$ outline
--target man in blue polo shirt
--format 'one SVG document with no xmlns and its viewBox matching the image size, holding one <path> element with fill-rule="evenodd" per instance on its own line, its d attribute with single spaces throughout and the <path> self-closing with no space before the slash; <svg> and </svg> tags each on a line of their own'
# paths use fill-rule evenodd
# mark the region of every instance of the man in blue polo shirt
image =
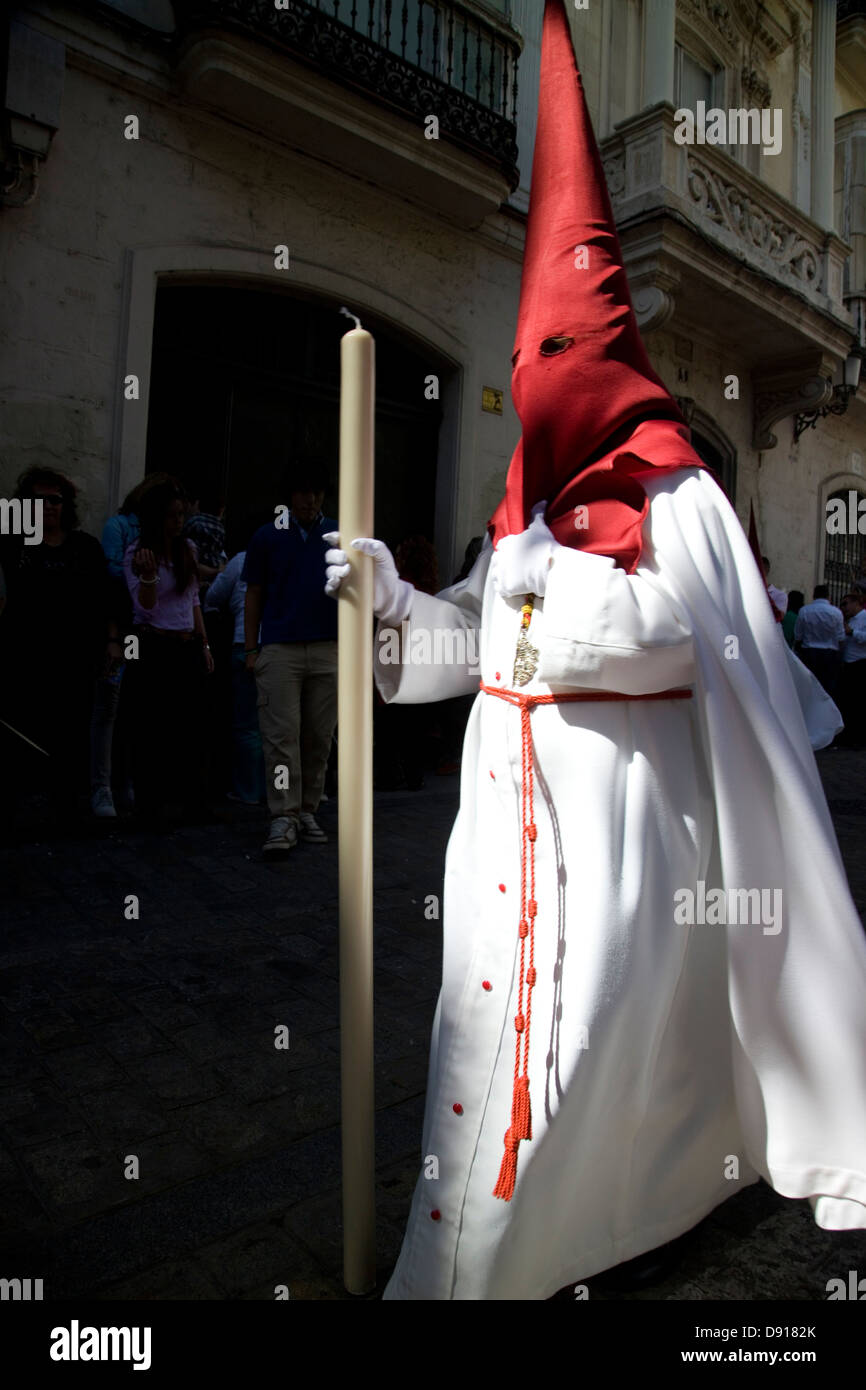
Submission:
<svg viewBox="0 0 866 1390">
<path fill-rule="evenodd" d="M 318 844 L 328 839 L 314 817 L 323 793 L 326 768 L 337 715 L 337 616 L 335 603 L 324 593 L 326 541 L 322 537 L 337 527 L 336 521 L 321 514 L 328 477 L 315 465 L 301 465 L 293 470 L 290 486 L 290 511 L 277 507 L 274 521 L 257 530 L 249 543 L 242 577 L 247 583 L 245 606 L 246 669 L 255 674 L 271 824 L 264 851 L 274 855 L 292 850 L 299 837 Z"/>
</svg>

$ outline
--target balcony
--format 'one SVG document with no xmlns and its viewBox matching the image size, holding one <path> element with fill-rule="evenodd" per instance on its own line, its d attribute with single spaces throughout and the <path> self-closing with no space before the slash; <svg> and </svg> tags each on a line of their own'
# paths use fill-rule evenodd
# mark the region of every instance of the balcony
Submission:
<svg viewBox="0 0 866 1390">
<path fill-rule="evenodd" d="M 844 297 L 844 269 L 851 248 L 834 233 L 828 233 L 723 150 L 712 145 L 677 145 L 673 107 L 661 104 L 623 122 L 602 145 L 602 157 L 628 267 L 638 319 L 644 331 L 667 324 L 676 309 L 679 329 L 707 335 L 728 348 L 735 344 L 738 363 L 751 373 L 755 402 L 755 447 L 771 447 L 768 413 L 780 419 L 781 396 L 790 401 L 824 399 L 828 381 L 848 354 L 853 334 L 853 319 Z M 713 303 L 713 323 L 706 321 L 706 304 Z"/>
<path fill-rule="evenodd" d="M 516 102 L 520 36 L 473 0 L 285 0 L 281 9 L 271 0 L 182 0 L 174 5 L 178 20 L 179 74 L 190 95 L 241 120 L 428 205 L 466 225 L 476 225 L 517 187 Z M 439 139 L 424 135 L 429 116 L 437 118 Z"/>
</svg>

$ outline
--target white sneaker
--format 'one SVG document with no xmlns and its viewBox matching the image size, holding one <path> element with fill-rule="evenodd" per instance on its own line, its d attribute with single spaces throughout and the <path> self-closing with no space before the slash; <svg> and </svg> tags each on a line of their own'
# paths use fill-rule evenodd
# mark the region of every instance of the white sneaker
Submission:
<svg viewBox="0 0 866 1390">
<path fill-rule="evenodd" d="M 302 811 L 299 818 L 301 839 L 315 843 L 328 843 L 328 837 L 316 820 L 312 813 Z"/>
<path fill-rule="evenodd" d="M 298 826 L 295 817 L 282 816 L 272 819 L 268 837 L 263 847 L 263 853 L 287 852 L 296 846 L 298 837 Z"/>
<path fill-rule="evenodd" d="M 100 788 L 91 795 L 91 811 L 97 818 L 116 818 L 117 814 L 110 788 Z"/>
</svg>

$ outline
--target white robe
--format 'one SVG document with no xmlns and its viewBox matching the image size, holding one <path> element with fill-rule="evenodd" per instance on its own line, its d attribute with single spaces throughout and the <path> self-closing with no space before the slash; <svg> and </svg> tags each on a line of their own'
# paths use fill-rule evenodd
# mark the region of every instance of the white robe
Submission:
<svg viewBox="0 0 866 1390">
<path fill-rule="evenodd" d="M 517 994 L 521 755 L 519 710 L 479 692 L 465 733 L 460 808 L 445 858 L 443 984 L 433 1027 L 420 1171 L 404 1243 L 385 1299 L 538 1299 L 676 1237 L 760 1174 L 785 1196 L 812 1199 L 817 1223 L 830 1229 L 866 1226 L 866 941 L 850 895 L 797 696 L 760 578 L 736 515 L 706 471 L 686 469 L 652 479 L 643 559 L 632 577 L 606 559 L 559 546 L 528 634 L 541 659 L 527 692 L 606 690 L 637 694 L 693 685 L 693 700 L 542 705 L 531 713 L 536 769 L 536 966 L 529 1069 L 534 1139 L 519 1144 L 516 1190 L 510 1203 L 493 1196 L 511 1112 Z M 436 597 L 415 593 L 403 647 L 410 658 L 439 632 L 439 664 L 386 664 L 377 644 L 376 679 L 384 698 L 418 703 L 477 691 L 479 673 L 442 634 L 480 627 L 480 678 L 510 689 L 521 602 L 496 595 L 487 544 L 468 579 Z M 739 925 L 678 925 L 674 894 L 706 888 L 783 890 L 778 930 L 767 915 Z"/>
<path fill-rule="evenodd" d="M 777 622 L 776 626 L 778 637 L 784 647 L 796 693 L 800 704 L 812 748 L 817 751 L 830 745 L 844 726 L 841 712 L 815 676 L 791 650 Z"/>
</svg>

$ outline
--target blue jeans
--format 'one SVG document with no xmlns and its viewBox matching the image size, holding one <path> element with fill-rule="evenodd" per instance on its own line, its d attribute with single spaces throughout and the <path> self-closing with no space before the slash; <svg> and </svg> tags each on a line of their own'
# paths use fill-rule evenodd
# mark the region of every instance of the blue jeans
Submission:
<svg viewBox="0 0 866 1390">
<path fill-rule="evenodd" d="M 123 666 L 111 677 L 100 676 L 96 682 L 90 737 L 91 794 L 101 790 L 111 790 L 112 778 L 112 746 L 120 697 L 121 683 L 124 670 Z"/>
<path fill-rule="evenodd" d="M 233 739 L 232 778 L 234 794 L 246 802 L 258 803 L 264 800 L 266 791 L 263 754 L 257 714 L 257 689 L 254 675 L 246 669 L 243 642 L 232 646 L 232 683 L 233 699 L 232 732 Z"/>
</svg>

